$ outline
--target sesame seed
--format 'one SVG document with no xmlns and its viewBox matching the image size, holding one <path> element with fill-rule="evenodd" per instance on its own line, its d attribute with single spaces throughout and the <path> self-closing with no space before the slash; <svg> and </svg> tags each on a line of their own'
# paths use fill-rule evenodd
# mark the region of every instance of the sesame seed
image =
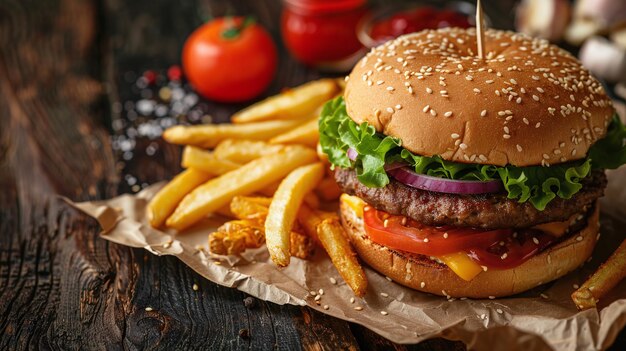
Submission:
<svg viewBox="0 0 626 351">
<path fill-rule="evenodd" d="M 461 136 L 460 135 L 456 133 L 452 133 L 451 136 L 452 139 L 457 139 Z"/>
<path fill-rule="evenodd" d="M 482 267 L 481 265 L 482 270 L 486 272 L 488 269 L 488 267 L 483 265 Z"/>
<path fill-rule="evenodd" d="M 508 126 L 506 126 L 502 129 L 504 129 L 505 133 L 509 134 L 510 132 Z"/>
<path fill-rule="evenodd" d="M 324 310 L 328 310 L 329 308 L 329 306 L 328 305 L 324 305 L 323 308 Z"/>
<path fill-rule="evenodd" d="M 505 253 L 501 255 L 501 259 L 503 260 L 507 258 L 509 256 L 507 255 L 509 254 Z"/>
<path fill-rule="evenodd" d="M 462 150 L 466 150 L 468 147 L 465 143 L 461 143 L 459 146 Z"/>
<path fill-rule="evenodd" d="M 573 288 L 575 289 L 579 289 L 579 285 L 577 284 L 573 284 Z"/>
<path fill-rule="evenodd" d="M 535 126 L 535 128 L 539 128 L 541 125 L 541 124 L 539 121 Z"/>
<path fill-rule="evenodd" d="M 393 91 L 396 89 L 391 86 L 388 86 L 386 89 L 389 91 Z"/>
<path fill-rule="evenodd" d="M 380 295 L 386 298 L 389 296 L 387 293 L 381 292 Z"/>
<path fill-rule="evenodd" d="M 314 299 L 316 301 L 317 301 L 321 300 L 322 296 L 320 295 L 316 295 Z"/>
<path fill-rule="evenodd" d="M 473 79 L 474 78 L 470 75 L 467 75 L 465 78 L 467 79 L 465 80 L 472 81 Z"/>
<path fill-rule="evenodd" d="M 401 110 L 402 108 L 403 107 L 399 104 L 395 106 L 396 111 L 397 110 Z"/>
<path fill-rule="evenodd" d="M 384 277 L 390 282 L 392 282 L 392 279 L 390 277 L 386 276 Z"/>
<path fill-rule="evenodd" d="M 534 239 L 532 239 L 535 244 L 538 245 L 539 244 L 539 240 L 535 237 L 532 238 Z"/>
<path fill-rule="evenodd" d="M 422 281 L 420 284 L 420 287 L 423 288 L 424 288 L 426 284 L 424 284 L 426 283 Z"/>
<path fill-rule="evenodd" d="M 493 300 L 494 299 L 497 297 L 493 296 L 488 296 L 488 298 Z"/>
<path fill-rule="evenodd" d="M 517 81 L 514 79 L 510 79 L 510 82 L 515 85 L 517 84 Z"/>
<path fill-rule="evenodd" d="M 433 90 L 427 87 L 426 90 L 426 91 L 428 94 L 432 94 Z"/>
<path fill-rule="evenodd" d="M 493 80 L 486 80 L 485 82 L 488 84 L 491 84 L 495 81 Z"/>
<path fill-rule="evenodd" d="M 197 284 L 193 284 L 192 288 L 194 291 L 198 291 L 199 287 Z"/>
<path fill-rule="evenodd" d="M 517 144 L 516 147 L 518 151 L 518 152 L 522 152 L 523 150 L 521 146 L 522 145 Z"/>
<path fill-rule="evenodd" d="M 498 116 L 504 116 L 506 114 L 505 111 L 498 111 Z"/>
<path fill-rule="evenodd" d="M 517 105 L 518 104 L 521 104 L 522 100 L 521 96 L 520 98 L 519 96 L 516 100 Z"/>
<path fill-rule="evenodd" d="M 394 109 L 391 107 L 389 107 L 385 110 L 390 113 L 394 113 Z"/>
<path fill-rule="evenodd" d="M 583 237 L 581 236 L 579 236 L 575 239 L 580 242 L 581 241 L 583 240 Z"/>
<path fill-rule="evenodd" d="M 384 315 L 388 315 L 388 312 L 383 310 L 384 311 L 380 311 L 381 314 Z"/>
<path fill-rule="evenodd" d="M 499 314 L 503 314 L 503 310 L 498 308 L 497 310 L 496 308 L 496 312 Z"/>
<path fill-rule="evenodd" d="M 353 308 L 355 309 L 353 310 L 362 311 L 363 309 L 363 307 L 359 306 L 357 306 Z"/>
<path fill-rule="evenodd" d="M 429 239 L 428 238 L 424 238 L 423 241 L 424 243 L 428 243 L 429 241 Z"/>
<path fill-rule="evenodd" d="M 541 93 L 544 93 L 544 89 L 540 87 L 538 87 L 535 89 Z"/>
<path fill-rule="evenodd" d="M 388 219 L 385 219 L 383 223 L 383 225 L 386 229 L 388 226 Z"/>
<path fill-rule="evenodd" d="M 329 279 L 332 285 L 333 283 L 333 285 L 337 284 L 337 280 L 333 277 L 330 277 Z"/>
<path fill-rule="evenodd" d="M 351 305 L 352 304 L 355 302 L 355 298 L 353 297 L 351 297 L 349 301 L 350 301 Z"/>
<path fill-rule="evenodd" d="M 430 107 L 431 106 L 427 105 L 423 108 L 423 112 L 425 112 L 425 113 L 429 111 Z"/>
<path fill-rule="evenodd" d="M 503 138 L 506 139 L 510 139 L 511 137 L 511 135 L 509 134 L 503 134 Z"/>
<path fill-rule="evenodd" d="M 445 231 L 443 235 L 444 239 L 447 239 L 449 236 L 450 235 L 446 232 Z"/>
<path fill-rule="evenodd" d="M 476 93 L 481 93 L 480 89 L 476 88 L 475 88 L 472 90 Z"/>
<path fill-rule="evenodd" d="M 537 76 L 535 76 L 530 77 L 534 80 L 538 80 L 541 78 Z"/>
<path fill-rule="evenodd" d="M 320 288 L 318 291 L 319 295 L 324 295 L 324 290 Z"/>
<path fill-rule="evenodd" d="M 452 116 L 453 112 L 452 114 L 452 111 L 447 111 L 449 112 L 445 112 L 444 115 L 445 117 L 449 117 Z"/>
<path fill-rule="evenodd" d="M 482 118 L 483 117 L 486 116 L 487 112 L 487 110 L 482 110 L 480 114 Z"/>
<path fill-rule="evenodd" d="M 573 94 L 570 94 L 570 99 L 573 101 L 575 101 L 575 98 Z"/>
<path fill-rule="evenodd" d="M 548 296 L 546 294 L 542 293 L 540 295 L 541 298 L 548 299 Z"/>
<path fill-rule="evenodd" d="M 430 113 L 433 117 L 436 117 L 437 116 L 437 112 L 433 109 L 432 110 L 431 108 Z"/>
<path fill-rule="evenodd" d="M 385 83 L 384 82 L 383 80 L 380 80 L 376 82 L 377 85 L 381 85 Z"/>
<path fill-rule="evenodd" d="M 532 95 L 533 100 L 538 101 L 539 101 L 539 97 L 536 95 Z"/>
<path fill-rule="evenodd" d="M 312 291 L 309 292 L 310 295 L 315 296 L 317 295 L 317 292 L 316 292 L 312 290 Z"/>
<path fill-rule="evenodd" d="M 146 311 L 148 312 L 153 311 L 153 308 L 149 307 L 146 307 L 145 310 Z"/>
</svg>

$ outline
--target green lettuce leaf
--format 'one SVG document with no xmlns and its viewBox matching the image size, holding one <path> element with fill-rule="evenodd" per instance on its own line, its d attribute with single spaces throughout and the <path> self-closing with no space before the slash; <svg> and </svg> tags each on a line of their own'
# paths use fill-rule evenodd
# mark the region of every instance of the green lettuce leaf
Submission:
<svg viewBox="0 0 626 351">
<path fill-rule="evenodd" d="M 501 167 L 489 165 L 468 164 L 446 161 L 437 156 L 432 157 L 415 155 L 402 147 L 401 140 L 377 133 L 373 126 L 366 123 L 359 125 L 348 116 L 343 98 L 339 97 L 328 102 L 322 110 L 319 123 L 320 143 L 323 152 L 327 154 L 332 165 L 356 170 L 358 181 L 369 187 L 383 187 L 390 182 L 383 166 L 396 162 L 404 162 L 413 167 L 416 173 L 450 179 L 479 180 L 484 181 L 498 179 L 502 181 L 509 198 L 523 202 L 530 201 L 535 208 L 542 210 L 557 196 L 564 199 L 569 199 L 582 188 L 580 181 L 589 175 L 592 169 L 615 168 L 626 163 L 626 149 L 623 144 L 626 139 L 626 128 L 616 115 L 608 129 L 606 137 L 596 143 L 590 148 L 588 157 L 582 160 L 545 167 L 539 166 L 523 167 L 507 166 Z M 355 161 L 350 160 L 347 155 L 348 148 L 356 150 L 358 155 Z"/>
</svg>

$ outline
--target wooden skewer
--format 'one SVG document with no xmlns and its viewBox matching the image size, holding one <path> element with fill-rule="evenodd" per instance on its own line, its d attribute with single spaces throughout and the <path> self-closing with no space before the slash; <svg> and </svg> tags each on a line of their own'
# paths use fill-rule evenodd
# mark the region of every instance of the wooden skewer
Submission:
<svg viewBox="0 0 626 351">
<path fill-rule="evenodd" d="M 484 58 L 484 45 L 485 41 L 484 34 L 484 29 L 483 14 L 480 0 L 477 0 L 476 11 L 476 31 L 478 58 L 482 59 Z"/>
</svg>

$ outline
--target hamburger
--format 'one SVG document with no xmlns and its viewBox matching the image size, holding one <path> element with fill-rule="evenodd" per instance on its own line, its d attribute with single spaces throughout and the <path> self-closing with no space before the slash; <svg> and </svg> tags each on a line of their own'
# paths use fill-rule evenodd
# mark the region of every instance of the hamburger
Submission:
<svg viewBox="0 0 626 351">
<path fill-rule="evenodd" d="M 599 199 L 606 185 L 605 169 L 618 167 L 626 162 L 626 132 L 602 86 L 572 55 L 546 41 L 507 31 L 489 30 L 485 31 L 486 53 L 482 60 L 476 56 L 476 33 L 474 29 L 445 28 L 405 35 L 373 49 L 359 61 L 347 77 L 344 95 L 328 102 L 319 117 L 320 148 L 328 157 L 342 193 L 340 204 L 342 222 L 359 257 L 374 269 L 401 284 L 417 290 L 448 297 L 491 298 L 516 294 L 556 279 L 577 268 L 589 258 L 599 235 Z"/>
</svg>

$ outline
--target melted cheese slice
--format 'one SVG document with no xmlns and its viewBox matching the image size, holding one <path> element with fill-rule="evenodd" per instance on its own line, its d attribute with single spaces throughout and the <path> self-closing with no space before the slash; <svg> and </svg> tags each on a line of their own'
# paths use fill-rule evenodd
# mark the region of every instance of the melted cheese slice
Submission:
<svg viewBox="0 0 626 351">
<path fill-rule="evenodd" d="M 570 219 L 562 222 L 551 222 L 538 225 L 531 228 L 536 229 L 543 231 L 548 234 L 556 237 L 560 237 L 565 234 L 566 231 L 574 221 L 577 215 L 573 215 Z"/>
</svg>

